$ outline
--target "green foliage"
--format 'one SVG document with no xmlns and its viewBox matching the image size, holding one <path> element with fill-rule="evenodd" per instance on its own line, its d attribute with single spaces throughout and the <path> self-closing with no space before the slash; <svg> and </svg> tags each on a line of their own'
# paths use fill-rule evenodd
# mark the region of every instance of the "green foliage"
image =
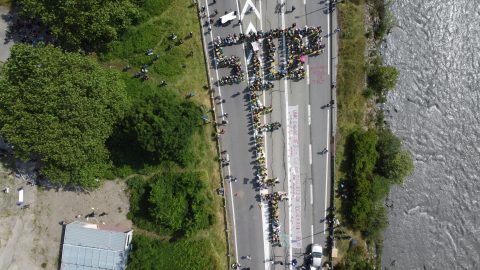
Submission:
<svg viewBox="0 0 480 270">
<path fill-rule="evenodd" d="M 371 7 L 371 12 L 370 16 L 375 19 L 373 20 L 374 38 L 378 41 L 382 41 L 385 35 L 389 33 L 392 28 L 396 23 L 395 17 L 393 15 L 389 10 L 390 5 L 394 1 L 388 0 L 366 0 Z"/>
<path fill-rule="evenodd" d="M 156 175 L 155 175 L 148 181 L 142 180 L 138 178 L 133 178 L 127 182 L 131 191 L 131 211 L 128 216 L 140 227 L 151 229 L 161 232 L 179 232 L 190 235 L 199 230 L 207 228 L 212 222 L 212 211 L 210 206 L 211 200 L 207 195 L 207 186 L 204 177 L 199 173 L 187 172 L 181 173 L 170 170 Z"/>
<path fill-rule="evenodd" d="M 361 233 L 369 239 L 375 239 L 373 240 L 381 239 L 383 230 L 388 226 L 388 214 L 386 209 L 381 200 L 377 202 L 373 203 L 374 205 L 371 209 L 370 215 L 368 221 Z"/>
<path fill-rule="evenodd" d="M 175 269 L 190 270 L 221 269 L 210 251 L 213 245 L 206 239 L 192 239 L 173 242 L 167 242 L 153 239 L 149 237 L 138 234 L 134 234 L 132 242 L 133 248 L 129 255 L 128 265 L 128 269 L 137 270 L 157 270 L 168 269 L 177 270 Z"/>
<path fill-rule="evenodd" d="M 0 129 L 2 136 L 16 147 L 16 154 L 23 159 L 37 158 L 42 161 L 41 173 L 55 183 L 77 185 L 88 188 L 98 185 L 96 178 L 109 168 L 108 153 L 104 145 L 106 140 L 112 132 L 113 125 L 123 114 L 124 108 L 128 105 L 124 85 L 118 78 L 117 72 L 106 70 L 89 58 L 73 53 L 65 53 L 52 46 L 41 46 L 36 48 L 20 44 L 11 48 L 11 56 L 3 68 L 0 79 Z"/>
<path fill-rule="evenodd" d="M 413 169 L 413 162 L 408 152 L 402 149 L 400 140 L 387 128 L 382 128 L 378 130 L 378 139 L 377 150 L 380 156 L 377 166 L 378 173 L 392 182 L 398 184 L 402 183 L 403 179 L 411 173 Z"/>
<path fill-rule="evenodd" d="M 367 74 L 368 78 L 368 83 L 369 87 L 373 89 L 376 94 L 380 97 L 384 97 L 387 91 L 394 89 L 397 82 L 398 77 L 399 73 L 395 67 L 391 66 L 376 65 L 372 65 L 369 69 Z"/>
<path fill-rule="evenodd" d="M 340 263 L 335 266 L 335 269 L 344 270 L 374 270 L 375 268 L 371 261 L 369 260 L 365 250 L 362 246 L 357 245 L 350 247 Z"/>
<path fill-rule="evenodd" d="M 194 156 L 191 152 L 192 147 L 191 142 L 192 135 L 200 129 L 200 118 L 202 112 L 199 106 L 190 101 L 182 99 L 175 92 L 165 90 L 164 92 L 147 97 L 135 104 L 133 111 L 126 117 L 125 124 L 125 132 L 135 139 L 138 144 L 145 152 L 150 153 L 154 160 L 158 162 L 162 160 L 172 160 L 184 166 L 194 161 Z"/>
<path fill-rule="evenodd" d="M 366 131 L 358 130 L 352 133 L 350 137 L 350 145 L 351 149 L 349 160 L 351 166 L 347 183 L 350 191 L 350 199 L 343 204 L 343 212 L 348 223 L 354 229 L 360 230 L 364 236 L 371 238 L 378 238 L 382 231 L 387 225 L 387 214 L 383 202 L 390 189 L 390 185 L 394 183 L 400 183 L 404 177 L 409 174 L 413 166 L 407 152 L 401 150 L 401 144 L 399 139 L 388 129 L 370 129 Z"/>
<path fill-rule="evenodd" d="M 34 19 L 39 18 L 42 23 L 49 28 L 58 45 L 69 51 L 76 51 L 79 49 L 83 49 L 87 51 L 101 51 L 106 49 L 109 42 L 116 40 L 125 29 L 139 18 L 139 11 L 136 5 L 130 0 L 106 0 L 102 1 L 92 0 L 66 0 L 62 1 L 52 0 L 15 0 L 20 9 L 20 15 L 27 18 Z"/>
<path fill-rule="evenodd" d="M 365 132 L 360 130 L 355 132 L 351 135 L 353 144 L 352 155 L 352 168 L 351 173 L 352 177 L 364 177 L 370 175 L 372 173 L 378 158 L 378 154 L 375 147 L 378 139 L 375 130 L 371 129 Z"/>
</svg>

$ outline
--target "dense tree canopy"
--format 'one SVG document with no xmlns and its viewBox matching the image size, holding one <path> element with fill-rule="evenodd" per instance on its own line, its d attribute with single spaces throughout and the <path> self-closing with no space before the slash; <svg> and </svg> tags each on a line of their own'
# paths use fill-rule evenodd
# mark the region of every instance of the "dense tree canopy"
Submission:
<svg viewBox="0 0 480 270">
<path fill-rule="evenodd" d="M 167 90 L 159 94 L 149 96 L 135 105 L 132 113 L 126 119 L 125 129 L 127 133 L 131 134 L 131 137 L 135 138 L 143 149 L 154 156 L 158 161 L 165 160 L 170 160 L 178 163 L 184 165 L 192 158 L 192 153 L 189 153 L 192 135 L 199 129 L 200 125 L 199 121 L 202 113 L 200 107 L 193 102 L 183 99 L 173 92 Z"/>
<path fill-rule="evenodd" d="M 392 133 L 390 129 L 383 128 L 378 131 L 378 137 L 377 150 L 380 156 L 378 162 L 377 169 L 378 173 L 385 177 L 394 183 L 401 183 L 405 177 L 409 175 L 413 169 L 413 163 L 409 153 L 402 149 L 400 140 Z"/>
<path fill-rule="evenodd" d="M 74 53 L 65 53 L 51 45 L 34 48 L 27 45 L 20 44 L 12 47 L 10 57 L 3 68 L 0 78 L 0 131 L 2 136 L 16 147 L 16 154 L 23 159 L 37 158 L 42 161 L 41 173 L 53 182 L 91 187 L 96 185 L 95 177 L 108 166 L 108 153 L 105 147 L 105 140 L 112 134 L 112 126 L 122 114 L 123 108 L 127 103 L 124 84 L 119 80 L 115 72 L 101 67 L 93 60 Z"/>
<path fill-rule="evenodd" d="M 20 14 L 25 17 L 33 19 L 39 19 L 47 27 L 60 46 L 69 51 L 75 51 L 79 49 L 83 49 L 88 51 L 103 50 L 109 42 L 115 40 L 123 30 L 139 17 L 139 12 L 137 6 L 130 0 L 105 0 L 101 1 L 95 0 L 64 0 L 60 1 L 56 0 L 17 0 L 16 2 L 20 9 Z"/>
</svg>

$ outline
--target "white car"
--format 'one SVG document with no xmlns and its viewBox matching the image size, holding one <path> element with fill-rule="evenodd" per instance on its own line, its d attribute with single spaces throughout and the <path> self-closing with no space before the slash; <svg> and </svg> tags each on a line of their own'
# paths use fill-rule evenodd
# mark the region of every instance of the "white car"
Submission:
<svg viewBox="0 0 480 270">
<path fill-rule="evenodd" d="M 322 255 L 323 257 L 322 251 L 323 251 L 322 247 L 318 244 L 314 244 L 313 246 L 312 244 L 311 255 L 311 269 L 312 267 L 316 268 L 314 269 L 321 268 L 322 264 Z"/>
</svg>

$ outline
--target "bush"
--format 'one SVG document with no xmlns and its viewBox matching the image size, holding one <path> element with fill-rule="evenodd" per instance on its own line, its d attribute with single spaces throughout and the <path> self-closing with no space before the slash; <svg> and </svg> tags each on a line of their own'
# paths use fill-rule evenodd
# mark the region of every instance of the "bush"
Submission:
<svg viewBox="0 0 480 270">
<path fill-rule="evenodd" d="M 363 247 L 358 245 L 350 246 L 345 256 L 344 256 L 342 260 L 335 268 L 341 270 L 374 270 L 375 268 L 372 262 L 368 259 L 368 255 Z"/>
<path fill-rule="evenodd" d="M 397 69 L 392 66 L 386 66 L 373 64 L 368 70 L 368 86 L 374 90 L 378 97 L 384 97 L 387 92 L 395 88 L 399 74 Z"/>
<path fill-rule="evenodd" d="M 128 269 L 137 270 L 168 269 L 177 270 L 194 270 L 217 269 L 221 269 L 217 262 L 210 251 L 212 247 L 210 242 L 205 239 L 196 239 L 182 240 L 174 242 L 169 242 L 157 240 L 135 233 L 132 242 L 132 250 L 129 254 Z"/>
<path fill-rule="evenodd" d="M 131 192 L 131 210 L 128 216 L 140 227 L 150 230 L 165 233 L 178 233 L 190 235 L 199 230 L 204 229 L 213 223 L 213 216 L 210 204 L 211 200 L 207 195 L 208 192 L 204 177 L 199 173 L 179 173 L 171 170 L 158 174 L 154 175 L 150 180 L 145 180 L 139 177 L 134 178 L 128 181 L 128 185 Z"/>
<path fill-rule="evenodd" d="M 357 131 L 351 134 L 351 139 L 353 144 L 352 153 L 352 160 L 350 175 L 351 173 L 352 178 L 355 178 L 363 176 L 369 176 L 373 171 L 378 158 L 378 154 L 375 147 L 378 139 L 375 130 L 371 129 L 367 131 Z"/>
<path fill-rule="evenodd" d="M 194 162 L 194 156 L 191 152 L 191 137 L 200 127 L 200 117 L 202 114 L 201 108 L 193 102 L 181 99 L 178 95 L 171 91 L 164 91 L 164 92 L 146 97 L 135 105 L 133 111 L 126 117 L 124 125 L 124 130 L 126 134 L 135 139 L 139 146 L 146 152 L 157 162 L 164 160 L 170 160 L 185 166 Z"/>
</svg>

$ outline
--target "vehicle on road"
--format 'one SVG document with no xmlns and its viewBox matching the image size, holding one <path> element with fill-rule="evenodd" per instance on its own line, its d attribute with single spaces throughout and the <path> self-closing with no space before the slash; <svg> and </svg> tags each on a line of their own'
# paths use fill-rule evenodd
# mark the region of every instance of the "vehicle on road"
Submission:
<svg viewBox="0 0 480 270">
<path fill-rule="evenodd" d="M 322 255 L 323 250 L 320 244 L 314 244 L 313 246 L 312 244 L 310 263 L 310 268 L 311 270 L 316 269 L 321 269 L 322 263 L 322 259 L 323 253 Z"/>
</svg>

